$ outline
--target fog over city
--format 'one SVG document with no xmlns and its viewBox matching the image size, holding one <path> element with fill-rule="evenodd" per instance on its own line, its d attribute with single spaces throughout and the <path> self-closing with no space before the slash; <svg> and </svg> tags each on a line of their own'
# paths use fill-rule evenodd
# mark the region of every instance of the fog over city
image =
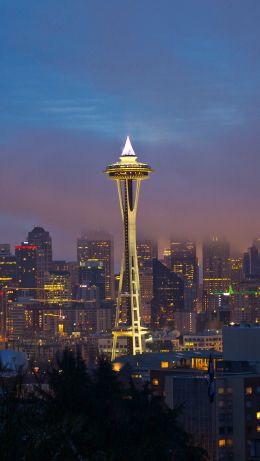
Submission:
<svg viewBox="0 0 260 461">
<path fill-rule="evenodd" d="M 138 213 L 138 227 L 140 235 L 159 240 L 162 248 L 173 235 L 182 235 L 200 243 L 206 235 L 220 233 L 232 242 L 233 248 L 243 252 L 259 234 L 260 224 L 258 195 L 260 158 L 259 111 L 259 24 L 260 4 L 252 0 L 247 10 L 243 1 L 219 1 L 214 3 L 206 1 L 178 3 L 166 0 L 160 8 L 158 2 L 116 1 L 98 3 L 78 1 L 76 6 L 68 2 L 44 2 L 44 7 L 30 0 L 21 8 L 20 1 L 3 1 L 1 17 L 2 69 L 0 76 L 0 96 L 2 109 L 0 119 L 0 212 L 1 240 L 16 244 L 23 240 L 33 225 L 39 224 L 51 232 L 56 258 L 76 259 L 76 238 L 82 229 L 105 229 L 115 236 L 117 253 L 120 247 L 121 227 L 115 185 L 107 180 L 102 172 L 108 163 L 116 162 L 128 134 L 140 160 L 149 163 L 156 172 L 143 184 Z"/>
</svg>

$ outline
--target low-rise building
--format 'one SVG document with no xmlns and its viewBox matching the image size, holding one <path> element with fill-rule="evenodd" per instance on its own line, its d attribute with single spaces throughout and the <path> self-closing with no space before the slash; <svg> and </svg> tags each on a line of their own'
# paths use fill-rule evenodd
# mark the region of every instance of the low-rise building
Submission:
<svg viewBox="0 0 260 461">
<path fill-rule="evenodd" d="M 213 349 L 221 353 L 223 349 L 222 346 L 222 330 L 209 330 L 199 334 L 191 334 L 183 335 L 183 350 L 208 350 Z"/>
</svg>

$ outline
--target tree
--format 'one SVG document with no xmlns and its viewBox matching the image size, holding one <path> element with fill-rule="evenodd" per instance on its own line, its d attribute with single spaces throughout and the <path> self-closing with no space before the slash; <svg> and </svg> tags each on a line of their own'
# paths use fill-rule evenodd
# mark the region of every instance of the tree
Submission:
<svg viewBox="0 0 260 461">
<path fill-rule="evenodd" d="M 147 384 L 140 392 L 130 381 L 128 389 L 122 386 L 118 377 L 107 360 L 101 359 L 93 372 L 87 371 L 84 363 L 79 354 L 75 355 L 66 349 L 49 374 L 50 392 L 44 393 L 40 389 L 29 398 L 11 393 L 9 404 L 13 405 L 11 426 L 5 400 L 1 399 L 0 406 L 2 419 L 0 425 L 0 448 L 3 452 L 5 443 L 12 437 L 13 445 L 10 455 L 2 458 L 8 461 L 18 460 L 27 461 L 95 461 L 203 461 L 208 459 L 205 452 L 199 448 L 193 446 L 190 436 L 182 429 L 178 422 L 180 409 L 171 410 L 166 407 L 162 399 L 153 395 Z"/>
</svg>

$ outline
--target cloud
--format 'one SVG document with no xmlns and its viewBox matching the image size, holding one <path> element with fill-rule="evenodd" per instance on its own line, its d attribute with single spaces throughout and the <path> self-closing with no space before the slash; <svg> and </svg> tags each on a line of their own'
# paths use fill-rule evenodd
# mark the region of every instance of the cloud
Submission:
<svg viewBox="0 0 260 461">
<path fill-rule="evenodd" d="M 258 132 L 260 110 L 259 15 L 259 1 L 252 0 L 249 6 L 239 0 L 211 2 L 205 0 L 180 2 L 172 0 L 164 0 L 163 6 L 154 0 L 75 2 L 64 0 L 37 2 L 30 0 L 21 6 L 21 1 L 3 1 L 0 32 L 2 70 L 0 74 L 0 153 L 1 157 L 0 186 L 0 207 L 3 238 L 20 241 L 27 227 L 39 222 L 53 233 L 58 256 L 75 257 L 75 236 L 82 227 L 104 227 L 114 234 L 118 243 L 122 233 L 115 187 L 101 174 L 105 165 L 117 158 L 126 134 L 130 134 L 139 157 L 153 166 L 157 172 L 142 188 L 138 220 L 139 231 L 165 240 L 175 232 L 200 240 L 208 232 L 222 231 L 242 249 L 249 243 L 259 229 L 258 208 L 259 137 Z"/>
</svg>

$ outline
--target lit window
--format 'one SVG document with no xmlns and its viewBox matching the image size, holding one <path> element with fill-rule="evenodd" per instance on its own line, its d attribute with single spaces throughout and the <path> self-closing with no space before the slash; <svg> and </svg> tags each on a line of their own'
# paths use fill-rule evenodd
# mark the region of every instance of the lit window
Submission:
<svg viewBox="0 0 260 461">
<path fill-rule="evenodd" d="M 169 362 L 163 361 L 161 363 L 161 368 L 168 368 L 169 366 Z"/>
<path fill-rule="evenodd" d="M 257 432 L 260 432 L 260 426 L 258 424 L 257 428 Z"/>
<path fill-rule="evenodd" d="M 226 441 L 226 445 L 229 446 L 233 446 L 233 440 L 231 439 L 227 439 Z"/>
<path fill-rule="evenodd" d="M 155 378 L 152 380 L 152 384 L 156 386 L 160 385 L 159 384 L 159 382 L 157 378 Z"/>
<path fill-rule="evenodd" d="M 259 410 L 256 414 L 256 417 L 259 421 L 260 419 L 260 412 Z"/>
<path fill-rule="evenodd" d="M 113 371 L 118 372 L 121 370 L 122 366 L 122 364 L 120 363 L 113 363 Z"/>
<path fill-rule="evenodd" d="M 218 442 L 219 447 L 225 447 L 226 443 L 225 439 L 220 439 Z"/>
<path fill-rule="evenodd" d="M 225 388 L 222 387 L 218 388 L 218 394 L 224 394 L 224 389 Z"/>
<path fill-rule="evenodd" d="M 246 388 L 245 392 L 246 390 L 246 395 L 250 395 L 254 392 L 253 391 L 252 387 L 246 387 Z"/>
<path fill-rule="evenodd" d="M 222 400 L 218 402 L 218 406 L 220 407 L 224 407 L 225 406 L 225 402 Z"/>
</svg>

